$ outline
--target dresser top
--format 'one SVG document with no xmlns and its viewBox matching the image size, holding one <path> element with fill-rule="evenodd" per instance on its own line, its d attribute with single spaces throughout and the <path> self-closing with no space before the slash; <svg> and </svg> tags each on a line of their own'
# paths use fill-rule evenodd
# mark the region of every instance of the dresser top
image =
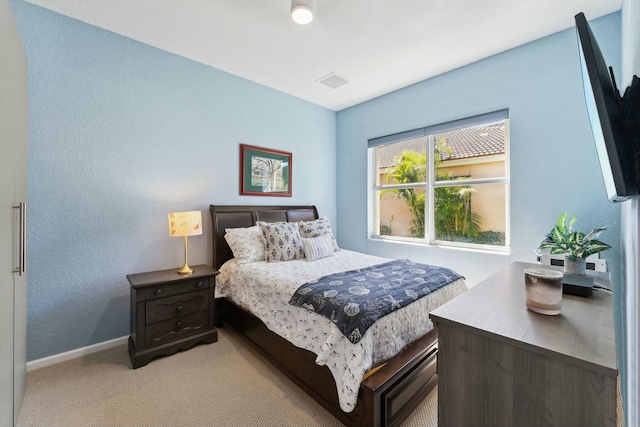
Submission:
<svg viewBox="0 0 640 427">
<path fill-rule="evenodd" d="M 562 269 L 554 266 L 516 262 L 431 312 L 430 316 L 435 322 L 460 327 L 484 336 L 555 358 L 559 357 L 568 362 L 612 376 L 617 375 L 617 367 L 612 297 L 604 292 L 597 291 L 590 297 L 585 297 L 563 294 L 561 315 L 550 316 L 536 313 L 526 309 L 525 299 L 524 270 L 528 268 Z M 608 274 L 588 272 L 597 282 L 611 289 Z"/>
</svg>

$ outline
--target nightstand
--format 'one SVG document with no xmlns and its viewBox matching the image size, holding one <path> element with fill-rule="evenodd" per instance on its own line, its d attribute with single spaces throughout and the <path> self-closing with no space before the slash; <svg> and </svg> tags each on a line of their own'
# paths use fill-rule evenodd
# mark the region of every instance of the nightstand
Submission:
<svg viewBox="0 0 640 427">
<path fill-rule="evenodd" d="M 126 275 L 131 287 L 131 335 L 129 339 L 129 353 L 134 369 L 147 364 L 153 357 L 170 355 L 182 350 L 186 350 L 199 343 L 212 343 L 217 341 L 217 330 L 214 324 L 214 307 L 215 277 L 219 272 L 206 265 L 198 265 L 193 267 L 193 273 L 189 275 L 178 274 L 177 269 L 173 269 Z"/>
</svg>

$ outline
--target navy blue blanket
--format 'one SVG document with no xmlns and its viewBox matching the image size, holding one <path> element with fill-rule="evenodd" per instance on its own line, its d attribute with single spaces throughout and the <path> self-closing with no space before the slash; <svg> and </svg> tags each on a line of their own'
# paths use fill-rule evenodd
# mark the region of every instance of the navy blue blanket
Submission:
<svg viewBox="0 0 640 427">
<path fill-rule="evenodd" d="M 407 305 L 443 286 L 463 277 L 448 268 L 415 263 L 407 260 L 394 260 L 389 262 L 351 271 L 337 273 L 322 277 L 316 281 L 305 284 L 298 288 L 291 298 L 289 304 L 303 307 L 323 315 L 335 323 L 346 337 L 353 343 L 357 343 L 372 324 L 378 319 L 391 312 Z"/>
</svg>

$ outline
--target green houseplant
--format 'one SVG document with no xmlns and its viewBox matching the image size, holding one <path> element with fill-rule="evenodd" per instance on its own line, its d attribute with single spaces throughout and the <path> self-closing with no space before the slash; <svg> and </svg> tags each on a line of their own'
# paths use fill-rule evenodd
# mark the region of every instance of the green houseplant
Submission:
<svg viewBox="0 0 640 427">
<path fill-rule="evenodd" d="M 585 234 L 579 231 L 574 231 L 573 226 L 577 218 L 575 214 L 567 224 L 567 214 L 563 213 L 558 219 L 557 223 L 547 236 L 547 238 L 539 247 L 539 249 L 549 248 L 551 254 L 566 254 L 564 267 L 566 272 L 576 274 L 586 274 L 586 258 L 592 255 L 611 248 L 608 244 L 597 239 L 607 226 L 594 229 Z"/>
</svg>

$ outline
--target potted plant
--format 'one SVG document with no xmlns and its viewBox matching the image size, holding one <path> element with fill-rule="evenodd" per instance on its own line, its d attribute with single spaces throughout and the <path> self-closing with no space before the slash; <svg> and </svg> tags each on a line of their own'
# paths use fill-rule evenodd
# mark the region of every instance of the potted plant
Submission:
<svg viewBox="0 0 640 427">
<path fill-rule="evenodd" d="M 598 238 L 607 227 L 602 227 L 592 230 L 585 234 L 579 231 L 574 231 L 573 226 L 577 218 L 574 214 L 567 225 L 567 214 L 563 213 L 558 219 L 556 226 L 551 230 L 546 239 L 539 247 L 539 249 L 549 248 L 551 254 L 566 254 L 564 265 L 564 270 L 566 273 L 579 274 L 583 275 L 586 274 L 586 258 L 592 255 L 611 248 L 608 244 L 601 242 Z"/>
</svg>

